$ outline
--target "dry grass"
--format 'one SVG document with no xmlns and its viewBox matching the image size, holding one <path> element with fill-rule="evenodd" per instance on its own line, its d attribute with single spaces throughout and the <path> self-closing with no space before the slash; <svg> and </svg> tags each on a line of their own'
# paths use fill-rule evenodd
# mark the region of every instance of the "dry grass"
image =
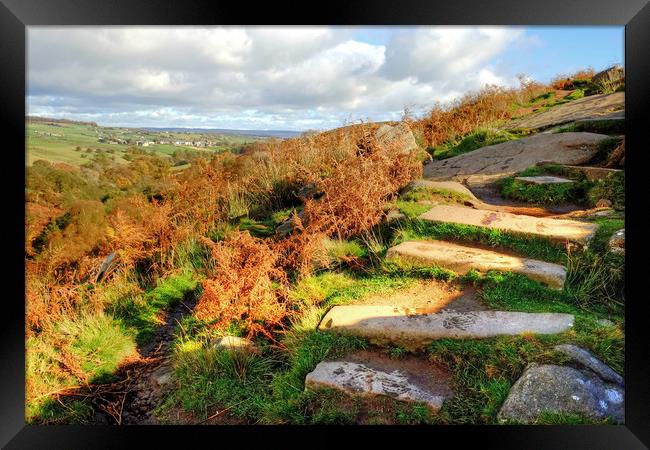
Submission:
<svg viewBox="0 0 650 450">
<path fill-rule="evenodd" d="M 495 86 L 488 86 L 477 92 L 470 92 L 457 101 L 449 105 L 445 106 L 438 104 L 434 106 L 426 117 L 412 122 L 412 128 L 417 132 L 422 134 L 426 143 L 429 147 L 435 147 L 449 141 L 454 140 L 466 135 L 479 128 L 492 125 L 497 122 L 508 119 L 512 116 L 510 107 L 513 103 L 524 104 L 536 96 L 546 91 L 549 87 L 520 77 L 521 86 L 517 89 L 508 89 Z"/>
<path fill-rule="evenodd" d="M 224 242 L 214 243 L 206 239 L 202 240 L 210 247 L 212 265 L 208 272 L 208 279 L 203 282 L 203 294 L 198 303 L 194 313 L 198 319 L 215 321 L 215 326 L 226 326 L 235 321 L 245 321 L 249 336 L 260 332 L 272 338 L 269 329 L 280 324 L 287 312 L 284 300 L 286 296 L 283 287 L 286 283 L 286 275 L 278 265 L 279 255 L 268 243 L 261 239 L 253 237 L 246 231 L 230 234 Z"/>
<path fill-rule="evenodd" d="M 561 74 L 556 76 L 551 82 L 551 88 L 558 90 L 571 90 L 577 88 L 574 84 L 574 80 L 585 81 L 591 81 L 592 77 L 596 74 L 595 70 L 590 67 L 589 68 L 581 70 L 569 75 Z"/>
</svg>

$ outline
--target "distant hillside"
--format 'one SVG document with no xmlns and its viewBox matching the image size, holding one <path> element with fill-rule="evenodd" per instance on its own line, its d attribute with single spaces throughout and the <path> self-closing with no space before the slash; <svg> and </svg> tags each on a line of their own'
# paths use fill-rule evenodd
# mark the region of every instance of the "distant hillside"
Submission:
<svg viewBox="0 0 650 450">
<path fill-rule="evenodd" d="M 291 138 L 292 137 L 298 136 L 303 133 L 299 131 L 281 130 L 238 130 L 228 129 L 206 128 L 159 128 L 153 127 L 151 128 L 142 128 L 145 130 L 160 132 L 164 131 L 182 133 L 203 133 L 214 134 L 237 135 L 241 136 L 264 137 Z"/>
<path fill-rule="evenodd" d="M 70 124 L 85 125 L 95 127 L 99 125 L 95 122 L 90 122 L 76 121 L 65 119 L 60 119 L 50 118 L 35 116 L 27 116 L 26 119 L 27 122 L 38 123 L 57 123 Z"/>
</svg>

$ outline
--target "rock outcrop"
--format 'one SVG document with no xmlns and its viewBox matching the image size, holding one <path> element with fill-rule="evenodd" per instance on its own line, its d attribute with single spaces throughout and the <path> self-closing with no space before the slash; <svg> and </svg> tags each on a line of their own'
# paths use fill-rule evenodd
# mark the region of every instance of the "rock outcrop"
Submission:
<svg viewBox="0 0 650 450">
<path fill-rule="evenodd" d="M 594 133 L 584 133 L 568 132 L 555 134 L 539 134 L 524 138 L 484 147 L 467 153 L 450 158 L 433 162 L 424 167 L 424 178 L 435 181 L 458 181 L 463 182 L 472 177 L 474 184 L 481 180 L 487 183 L 495 181 L 521 171 L 536 164 L 539 160 L 551 160 L 561 164 L 577 165 L 586 163 L 597 154 L 598 146 L 608 136 Z"/>
</svg>

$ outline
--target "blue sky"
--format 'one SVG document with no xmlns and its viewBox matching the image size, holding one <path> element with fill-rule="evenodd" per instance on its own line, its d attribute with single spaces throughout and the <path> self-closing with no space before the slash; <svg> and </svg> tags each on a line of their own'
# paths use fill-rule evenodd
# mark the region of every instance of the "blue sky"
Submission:
<svg viewBox="0 0 650 450">
<path fill-rule="evenodd" d="M 425 110 L 436 102 L 450 102 L 470 90 L 476 90 L 487 84 L 516 86 L 518 74 L 525 74 L 538 81 L 547 82 L 557 74 L 567 74 L 589 66 L 599 71 L 615 63 L 624 64 L 624 27 L 310 27 L 28 27 L 28 114 L 96 121 L 105 126 L 160 126 L 303 130 L 333 128 L 345 122 L 360 120 L 384 120 L 398 118 L 406 105 L 416 112 Z"/>
</svg>

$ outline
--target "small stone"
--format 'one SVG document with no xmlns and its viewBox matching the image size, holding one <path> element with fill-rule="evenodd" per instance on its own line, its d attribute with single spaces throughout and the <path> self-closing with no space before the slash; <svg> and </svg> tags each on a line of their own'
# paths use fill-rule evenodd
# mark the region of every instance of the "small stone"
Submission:
<svg viewBox="0 0 650 450">
<path fill-rule="evenodd" d="M 610 200 L 604 199 L 599 199 L 595 206 L 598 208 L 608 208 L 612 206 L 612 202 Z"/>
<path fill-rule="evenodd" d="M 610 239 L 609 244 L 610 251 L 613 253 L 625 256 L 625 229 L 622 229 L 615 232 Z"/>
<path fill-rule="evenodd" d="M 215 342 L 215 348 L 225 350 L 231 350 L 250 352 L 256 352 L 257 348 L 253 342 L 247 339 L 235 336 L 224 336 Z"/>
<path fill-rule="evenodd" d="M 597 322 L 598 325 L 606 327 L 611 327 L 615 326 L 615 323 L 608 319 L 599 319 Z"/>
</svg>

